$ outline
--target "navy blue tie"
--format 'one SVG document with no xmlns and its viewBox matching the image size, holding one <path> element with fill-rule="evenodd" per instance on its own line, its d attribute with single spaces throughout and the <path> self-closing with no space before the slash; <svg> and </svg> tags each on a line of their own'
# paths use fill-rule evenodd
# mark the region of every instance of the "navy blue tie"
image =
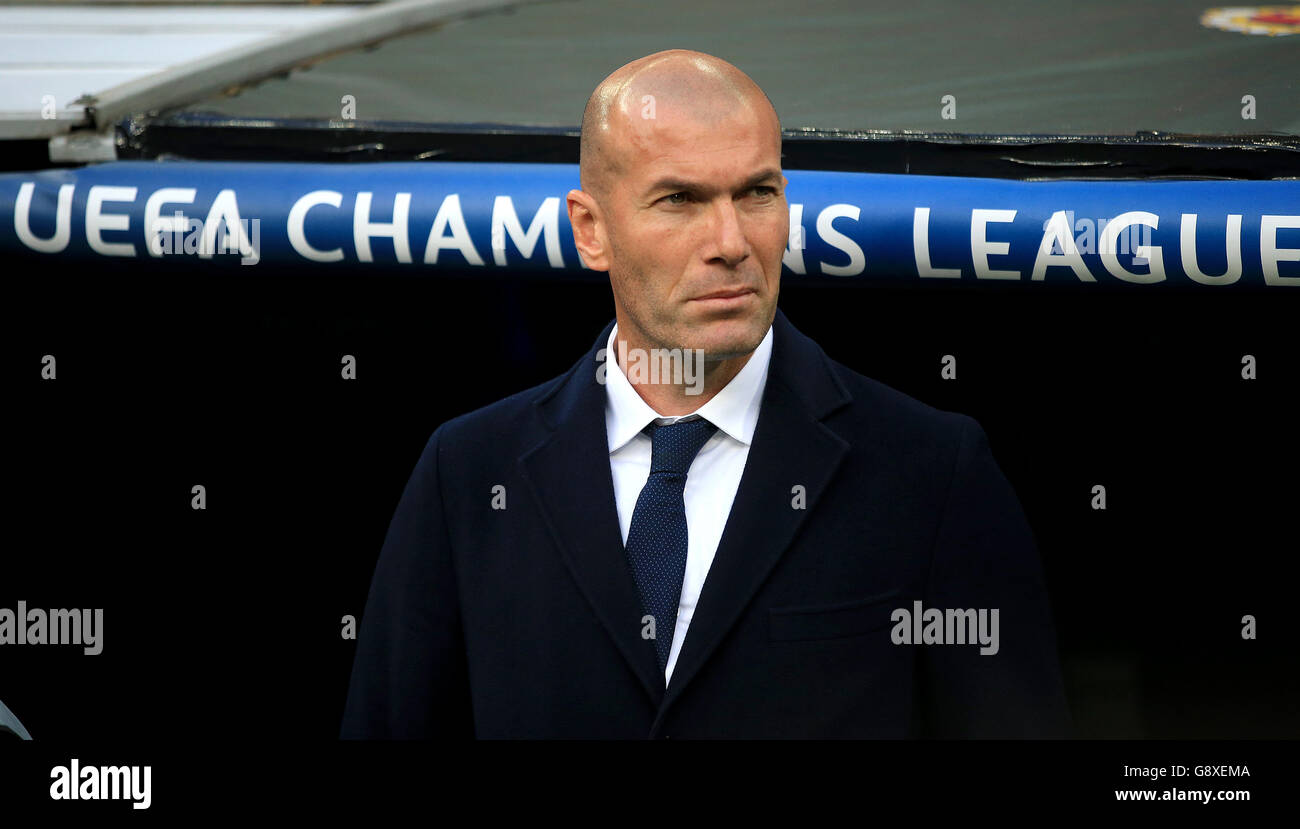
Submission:
<svg viewBox="0 0 1300 829">
<path fill-rule="evenodd" d="M 650 473 L 636 503 L 626 545 L 626 549 L 645 612 L 654 618 L 655 644 L 660 671 L 665 671 L 676 628 L 676 620 L 687 557 L 688 535 L 683 494 L 688 471 L 696 455 L 717 429 L 715 425 L 701 418 L 666 425 L 646 427 L 652 439 L 652 456 Z"/>
</svg>

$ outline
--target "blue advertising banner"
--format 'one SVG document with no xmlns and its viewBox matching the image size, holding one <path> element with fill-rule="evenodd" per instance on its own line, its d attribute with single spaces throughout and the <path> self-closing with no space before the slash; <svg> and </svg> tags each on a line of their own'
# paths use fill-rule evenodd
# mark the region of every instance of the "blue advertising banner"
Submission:
<svg viewBox="0 0 1300 829">
<path fill-rule="evenodd" d="M 373 163 L 356 165 L 210 162 L 115 162 L 81 168 L 0 175 L 0 251 L 6 259 L 66 259 L 89 263 L 109 258 L 224 257 L 264 270 L 279 264 L 317 264 L 321 270 L 370 266 L 436 273 L 445 269 L 606 277 L 582 264 L 573 242 L 564 200 L 579 181 L 577 165 L 466 163 Z M 993 283 L 1291 287 L 1300 287 L 1300 181 L 1022 181 L 789 170 L 790 237 L 783 264 L 786 277 L 824 281 L 868 280 L 909 283 Z"/>
</svg>

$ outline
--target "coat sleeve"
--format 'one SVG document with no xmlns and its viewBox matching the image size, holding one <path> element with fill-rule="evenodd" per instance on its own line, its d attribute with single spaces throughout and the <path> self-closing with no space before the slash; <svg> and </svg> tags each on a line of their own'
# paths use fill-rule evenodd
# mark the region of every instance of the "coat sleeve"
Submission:
<svg viewBox="0 0 1300 829">
<path fill-rule="evenodd" d="M 923 736 L 942 738 L 1061 738 L 1071 736 L 1070 717 L 1062 682 L 1054 627 L 1039 554 L 1030 528 L 1015 492 L 993 458 L 984 429 L 972 418 L 960 414 L 961 434 L 945 507 L 935 537 L 923 608 L 997 610 L 996 644 L 995 654 L 990 646 L 944 645 L 921 647 L 919 664 Z M 990 612 L 986 633 L 994 631 Z"/>
<path fill-rule="evenodd" d="M 358 634 L 357 648 L 340 733 L 341 739 L 418 739 L 473 736 L 473 721 L 459 600 L 441 493 L 439 449 L 443 428 L 439 428 L 429 439 L 402 494 L 381 549 Z"/>
</svg>

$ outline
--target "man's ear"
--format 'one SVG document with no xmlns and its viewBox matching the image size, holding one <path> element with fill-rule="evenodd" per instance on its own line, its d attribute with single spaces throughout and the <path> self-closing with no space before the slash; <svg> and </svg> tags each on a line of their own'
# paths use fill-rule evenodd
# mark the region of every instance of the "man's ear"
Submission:
<svg viewBox="0 0 1300 829">
<path fill-rule="evenodd" d="M 603 217 L 593 197 L 580 189 L 575 189 L 568 193 L 566 201 L 568 214 L 574 237 L 575 245 L 585 265 L 590 269 L 600 271 L 608 271 L 610 266 L 603 230 Z"/>
</svg>

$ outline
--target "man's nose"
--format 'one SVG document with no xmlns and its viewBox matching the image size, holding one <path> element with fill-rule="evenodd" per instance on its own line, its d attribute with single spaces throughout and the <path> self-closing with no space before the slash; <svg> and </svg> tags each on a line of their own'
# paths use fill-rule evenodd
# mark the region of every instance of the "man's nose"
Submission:
<svg viewBox="0 0 1300 829">
<path fill-rule="evenodd" d="M 713 256 L 724 260 L 730 266 L 735 266 L 747 256 L 748 244 L 736 208 L 731 198 L 717 200 L 712 211 L 712 239 L 714 246 Z"/>
</svg>

